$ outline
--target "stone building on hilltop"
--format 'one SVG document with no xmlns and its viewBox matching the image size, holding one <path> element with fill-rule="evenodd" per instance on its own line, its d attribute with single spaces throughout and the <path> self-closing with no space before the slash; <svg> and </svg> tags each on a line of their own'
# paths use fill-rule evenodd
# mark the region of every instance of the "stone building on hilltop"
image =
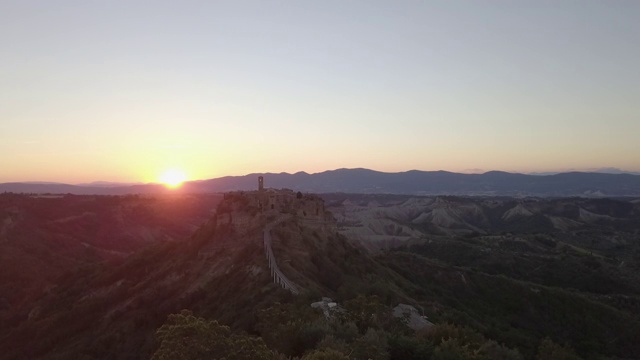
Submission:
<svg viewBox="0 0 640 360">
<path fill-rule="evenodd" d="M 226 223 L 237 223 L 242 221 L 239 217 L 260 215 L 266 217 L 283 214 L 294 215 L 297 219 L 311 223 L 324 223 L 328 216 L 326 213 L 323 199 L 316 195 L 310 194 L 304 194 L 288 189 L 279 189 L 265 188 L 264 183 L 264 179 L 261 175 L 258 179 L 258 189 L 255 191 L 243 191 L 226 193 L 223 202 L 218 209 L 217 220 L 217 224 Z"/>
</svg>

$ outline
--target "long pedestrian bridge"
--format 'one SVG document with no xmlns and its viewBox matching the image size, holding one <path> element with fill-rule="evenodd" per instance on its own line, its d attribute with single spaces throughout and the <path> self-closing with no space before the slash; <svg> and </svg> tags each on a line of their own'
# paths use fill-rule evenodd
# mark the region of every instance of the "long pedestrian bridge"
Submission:
<svg viewBox="0 0 640 360">
<path fill-rule="evenodd" d="M 266 225 L 264 230 L 263 237 L 264 247 L 266 255 L 268 260 L 268 264 L 274 283 L 278 284 L 283 288 L 290 291 L 295 295 L 298 295 L 300 292 L 299 288 L 282 273 L 278 266 L 272 247 L 272 238 L 271 231 L 273 227 L 283 221 L 285 219 L 280 219 Z"/>
</svg>

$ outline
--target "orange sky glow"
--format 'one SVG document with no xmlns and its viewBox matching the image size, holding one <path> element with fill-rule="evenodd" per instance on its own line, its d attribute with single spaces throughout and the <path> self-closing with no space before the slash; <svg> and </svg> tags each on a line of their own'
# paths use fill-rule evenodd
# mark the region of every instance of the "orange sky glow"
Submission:
<svg viewBox="0 0 640 360">
<path fill-rule="evenodd" d="M 3 1 L 0 11 L 0 71 L 0 182 L 43 181 L 78 183 L 95 181 L 158 182 L 168 169 L 183 171 L 188 180 L 262 172 L 319 172 L 332 169 L 361 167 L 390 172 L 417 170 L 540 172 L 613 168 L 640 172 L 640 120 L 639 23 L 640 2 L 587 3 L 529 1 L 497 4 L 462 1 L 401 2 L 337 1 L 277 3 L 220 1 L 195 3 L 164 2 L 151 8 L 142 2 L 62 2 L 33 4 Z"/>
</svg>

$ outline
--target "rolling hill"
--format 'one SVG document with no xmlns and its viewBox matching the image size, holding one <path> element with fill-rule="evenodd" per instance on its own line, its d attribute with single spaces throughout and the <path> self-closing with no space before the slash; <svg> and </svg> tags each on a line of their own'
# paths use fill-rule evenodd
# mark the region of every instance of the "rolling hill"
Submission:
<svg viewBox="0 0 640 360">
<path fill-rule="evenodd" d="M 189 193 L 220 192 L 256 189 L 257 176 L 264 176 L 267 186 L 275 188 L 287 188 L 299 191 L 318 193 L 342 192 L 347 193 L 374 193 L 428 195 L 528 196 L 574 196 L 591 197 L 640 196 L 640 175 L 573 172 L 548 175 L 530 175 L 493 171 L 482 174 L 464 174 L 442 171 L 411 171 L 395 173 L 387 173 L 364 169 L 340 169 L 312 174 L 301 172 L 292 174 L 286 173 L 259 173 L 242 176 L 230 176 L 212 179 L 186 182 L 178 191 Z M 58 193 L 115 195 L 161 193 L 170 191 L 161 185 L 153 184 L 119 186 L 82 186 L 62 184 L 24 183 L 0 183 L 0 192 L 29 193 Z"/>
<path fill-rule="evenodd" d="M 154 333 L 170 315 L 189 308 L 197 316 L 218 320 L 235 331 L 261 337 L 270 348 L 289 356 L 300 356 L 325 346 L 341 349 L 354 358 L 405 359 L 407 351 L 420 351 L 422 359 L 441 359 L 443 351 L 464 351 L 475 342 L 485 344 L 474 350 L 479 354 L 491 348 L 514 359 L 533 359 L 549 341 L 572 348 L 583 358 L 637 358 L 640 354 L 637 336 L 639 330 L 640 288 L 637 234 L 638 203 L 632 201 L 589 199 L 536 200 L 450 197 L 429 198 L 394 195 L 325 195 L 327 208 L 335 211 L 322 214 L 303 211 L 318 204 L 318 196 L 285 192 L 272 194 L 284 204 L 298 204 L 300 208 L 260 208 L 259 197 L 244 193 L 226 194 L 216 210 L 193 234 L 180 240 L 153 242 L 117 262 L 100 261 L 72 266 L 44 293 L 21 306 L 0 309 L 0 337 L 1 359 L 148 359 L 158 346 Z M 391 222 L 367 228 L 377 234 L 399 236 L 413 228 L 415 238 L 382 251 L 368 252 L 340 228 L 345 226 L 343 210 L 358 214 L 348 219 L 366 219 L 370 208 Z M 457 345 L 433 340 L 435 334 L 413 334 L 384 321 L 384 312 L 399 303 L 412 304 L 429 317 L 439 331 L 458 336 Z M 266 228 L 272 229 L 273 251 L 283 273 L 302 290 L 298 297 L 274 283 L 262 242 Z M 308 305 L 328 295 L 347 309 L 340 320 L 326 320 Z M 538 232 L 529 220 L 537 216 L 559 216 L 580 224 L 576 228 L 553 227 L 553 221 Z M 106 197 L 102 201 L 112 202 L 118 210 L 122 201 Z M 58 202 L 59 207 L 76 208 L 78 203 Z M 78 223 L 78 229 L 91 229 L 90 223 Z M 378 313 L 374 318 L 358 316 L 372 312 Z M 144 219 L 132 218 L 130 226 Z M 362 346 L 374 346 L 368 354 Z M 37 202 L 51 199 L 28 198 Z"/>
</svg>

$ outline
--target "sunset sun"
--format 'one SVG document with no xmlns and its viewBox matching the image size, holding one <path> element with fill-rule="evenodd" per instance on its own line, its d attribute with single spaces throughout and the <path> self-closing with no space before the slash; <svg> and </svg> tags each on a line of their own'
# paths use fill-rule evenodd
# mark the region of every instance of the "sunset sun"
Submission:
<svg viewBox="0 0 640 360">
<path fill-rule="evenodd" d="M 183 171 L 176 169 L 169 169 L 164 172 L 160 177 L 160 181 L 167 186 L 172 188 L 180 186 L 186 179 L 186 175 Z"/>
</svg>

